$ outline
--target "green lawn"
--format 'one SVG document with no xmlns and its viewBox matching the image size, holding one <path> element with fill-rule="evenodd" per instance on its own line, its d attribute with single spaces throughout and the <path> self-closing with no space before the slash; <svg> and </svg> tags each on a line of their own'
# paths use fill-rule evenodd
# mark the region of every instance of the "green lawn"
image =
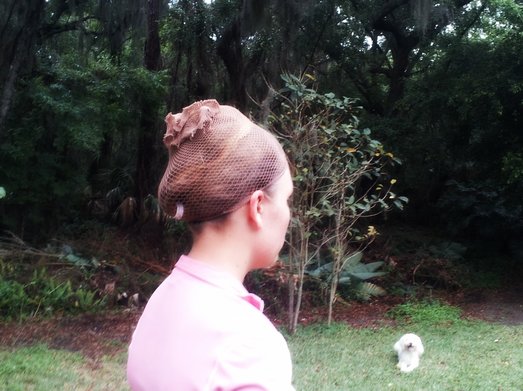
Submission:
<svg viewBox="0 0 523 391">
<path fill-rule="evenodd" d="M 417 390 L 448 390 L 523 391 L 523 326 L 506 326 L 475 322 L 460 322 L 455 324 L 433 326 L 425 325 L 393 328 L 387 327 L 378 330 L 350 328 L 340 324 L 331 326 L 319 325 L 301 328 L 296 335 L 287 337 L 293 357 L 295 385 L 297 390 L 306 391 L 337 390 Z M 105 358 L 97 366 L 77 353 L 51 350 L 42 345 L 15 350 L 0 349 L 0 390 L 126 390 L 125 371 L 125 348 L 117 357 Z M 419 368 L 408 374 L 400 373 L 395 367 L 396 359 L 391 346 L 404 332 L 414 332 L 422 336 L 426 351 Z"/>
<path fill-rule="evenodd" d="M 37 391 L 52 390 L 91 391 L 128 390 L 125 377 L 125 351 L 116 357 L 105 358 L 96 364 L 77 353 L 47 349 L 44 345 L 32 346 L 13 350 L 0 349 L 0 390 L 13 391 L 23 391 L 32 390 Z"/>
<path fill-rule="evenodd" d="M 306 327 L 288 340 L 294 360 L 295 385 L 297 390 L 395 390 L 448 390 L 523 391 L 523 326 L 513 327 L 475 322 L 464 322 L 450 326 L 397 328 L 386 328 L 378 330 L 355 330 L 342 325 Z M 420 366 L 411 373 L 401 373 L 395 368 L 396 358 L 392 348 L 395 341 L 405 332 L 415 332 L 423 339 L 425 350 Z"/>
</svg>

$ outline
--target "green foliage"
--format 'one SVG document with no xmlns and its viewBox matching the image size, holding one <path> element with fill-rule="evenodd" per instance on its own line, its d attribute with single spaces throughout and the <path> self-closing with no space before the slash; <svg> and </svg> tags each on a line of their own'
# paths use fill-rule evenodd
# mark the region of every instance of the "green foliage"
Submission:
<svg viewBox="0 0 523 391">
<path fill-rule="evenodd" d="M 11 281 L 0 278 L 0 317 L 9 319 L 12 318 L 20 318 L 24 310 L 28 305 L 30 300 L 25 291 L 23 285 L 15 281 Z"/>
<path fill-rule="evenodd" d="M 285 87 L 280 94 L 280 108 L 271 118 L 271 127 L 280 135 L 291 160 L 294 171 L 295 197 L 293 205 L 299 217 L 320 220 L 334 217 L 342 204 L 344 221 L 355 220 L 364 215 L 372 215 L 396 207 L 401 209 L 408 200 L 404 197 L 397 197 L 392 191 L 395 180 L 385 169 L 402 162 L 391 153 L 386 151 L 380 142 L 372 138 L 371 132 L 368 128 L 360 129 L 357 116 L 359 109 L 350 98 L 338 98 L 332 93 L 321 94 L 314 88 L 308 88 L 306 79 L 300 79 L 292 75 L 284 74 Z M 354 240 L 358 235 L 350 234 Z"/>
<path fill-rule="evenodd" d="M 6 196 L 6 192 L 5 188 L 0 186 L 0 199 L 4 198 Z"/>
<path fill-rule="evenodd" d="M 17 0 L 2 2 L 0 57 L 0 91 L 3 98 L 0 113 L 0 183 L 9 193 L 1 197 L 0 224 L 27 239 L 44 239 L 73 220 L 81 224 L 94 215 L 104 221 L 135 222 L 148 192 L 153 192 L 167 156 L 161 141 L 162 118 L 168 110 L 176 111 L 195 100 L 212 97 L 237 106 L 242 95 L 253 117 L 264 119 L 274 107 L 278 123 L 273 128 L 281 133 L 296 169 L 295 184 L 305 206 L 292 221 L 303 233 L 290 239 L 294 243 L 312 242 L 305 263 L 314 258 L 324 232 L 334 229 L 337 209 L 348 212 L 338 220 L 339 227 L 350 227 L 350 238 L 324 245 L 343 255 L 342 245 L 371 239 L 363 222 L 351 225 L 354 217 L 402 208 L 407 200 L 389 192 L 408 195 L 411 201 L 406 218 L 425 224 L 438 222 L 449 227 L 449 232 L 487 237 L 521 259 L 522 178 L 523 8 L 513 0 L 446 2 L 393 2 L 386 7 L 379 1 L 356 2 L 223 1 L 201 2 L 180 1 L 162 2 L 158 23 L 162 58 L 159 73 L 143 69 L 146 32 L 145 3 L 44 1 L 34 12 Z M 357 180 L 346 180 L 343 169 L 356 171 L 367 163 L 370 171 Z M 445 186 L 449 178 L 480 193 L 474 201 L 472 193 Z M 143 174 L 151 182 L 142 187 L 137 160 L 151 162 Z M 267 83 L 277 90 L 286 82 L 286 91 L 275 99 Z M 405 164 L 400 168 L 390 168 L 397 155 Z M 497 193 L 493 200 L 486 196 L 486 185 Z M 148 216 L 153 216 L 156 208 L 149 198 Z M 142 145 L 158 147 L 140 155 Z M 298 111 L 292 106 L 302 98 L 305 104 Z M 388 156 L 383 147 L 394 148 L 394 157 Z M 331 188 L 335 198 L 326 196 L 324 190 Z M 227 55 L 219 55 L 221 42 Z M 291 75 L 300 73 L 307 83 Z M 281 71 L 290 73 L 280 80 Z M 142 144 L 144 132 L 150 137 Z"/>
<path fill-rule="evenodd" d="M 445 241 L 440 243 L 429 245 L 428 250 L 431 255 L 439 258 L 443 258 L 452 261 L 461 261 L 464 259 L 464 255 L 467 250 L 467 247 L 460 243 L 448 241 Z"/>
<path fill-rule="evenodd" d="M 453 180 L 480 191 L 488 184 L 498 193 L 497 203 L 510 199 L 522 186 L 514 188 L 518 181 L 521 164 L 518 155 L 523 146 L 523 120 L 521 106 L 523 95 L 523 65 L 520 53 L 522 49 L 521 28 L 523 21 L 522 9 L 512 1 L 496 1 L 485 5 L 484 12 L 476 14 L 476 20 L 470 19 L 466 25 L 470 29 L 461 31 L 457 28 L 444 34 L 434 42 L 430 51 L 420 57 L 426 64 L 413 73 L 407 85 L 404 98 L 400 102 L 398 115 L 393 118 L 376 118 L 369 122 L 385 142 L 395 145 L 405 163 L 402 183 L 408 183 L 414 208 L 410 208 L 421 222 L 439 212 L 432 209 L 436 201 L 449 190 L 445 185 L 446 181 Z M 483 220 L 483 226 L 498 225 L 500 215 L 489 211 Z M 442 220 L 449 216 L 448 226 L 461 225 L 459 220 L 468 216 L 449 213 Z M 506 205 L 507 209 L 521 208 L 520 198 L 511 205 Z M 453 200 L 459 203 L 468 201 L 459 199 L 454 192 Z M 508 190 L 507 184 L 515 185 Z M 510 219 L 503 224 L 511 225 Z M 461 193 L 466 198 L 471 194 Z"/>
<path fill-rule="evenodd" d="M 434 325 L 449 325 L 456 324 L 461 322 L 461 311 L 459 308 L 447 305 L 436 300 L 435 301 L 419 302 L 409 302 L 398 305 L 388 312 L 390 316 L 397 321 L 419 325 Z"/>
<path fill-rule="evenodd" d="M 368 300 L 374 296 L 380 296 L 385 294 L 385 290 L 377 285 L 366 281 L 370 279 L 386 275 L 386 271 L 377 271 L 385 264 L 382 261 L 367 263 L 360 262 L 363 256 L 363 252 L 356 252 L 346 258 L 343 262 L 338 277 L 338 282 L 341 292 L 350 297 L 354 297 L 361 300 Z M 333 277 L 333 270 L 334 262 L 328 262 L 316 268 L 306 270 L 306 275 L 320 280 L 324 283 L 329 283 Z"/>
<path fill-rule="evenodd" d="M 181 1 L 174 7 L 169 7 L 167 17 L 161 21 L 160 30 L 160 36 L 162 43 L 162 54 L 165 64 L 169 64 L 173 84 L 169 92 L 168 103 L 175 103 L 179 108 L 190 104 L 195 100 L 215 96 L 220 96 L 222 87 L 220 83 L 216 83 L 216 78 L 221 78 L 225 72 L 219 68 L 219 64 L 215 56 L 217 40 L 209 38 L 222 28 L 219 13 L 211 11 L 207 4 L 200 2 Z M 227 3 L 229 16 L 235 12 L 234 3 Z"/>
<path fill-rule="evenodd" d="M 468 277 L 468 281 L 466 281 L 466 285 L 471 288 L 476 289 L 498 289 L 503 287 L 503 282 L 501 276 L 499 272 L 485 271 L 476 271 L 470 273 Z"/>
<path fill-rule="evenodd" d="M 518 182 L 523 181 L 523 153 L 519 152 L 508 152 L 503 158 L 503 164 L 502 169 L 507 179 L 507 184 L 513 184 Z"/>
<path fill-rule="evenodd" d="M 84 288 L 79 287 L 75 292 L 73 296 L 75 300 L 74 303 L 75 311 L 77 310 L 81 312 L 95 311 L 100 309 L 103 307 L 104 303 L 103 299 L 98 298 L 98 295 L 94 292 Z"/>
<path fill-rule="evenodd" d="M 497 239 L 506 239 L 517 232 L 521 232 L 523 212 L 523 205 L 518 205 L 518 200 L 512 202 L 507 196 L 505 189 L 488 183 L 464 183 L 448 180 L 446 190 L 440 199 L 438 205 L 442 218 L 447 224 L 447 230 L 454 235 L 476 235 L 482 238 Z"/>
<path fill-rule="evenodd" d="M 48 275 L 45 268 L 35 269 L 28 282 L 15 281 L 16 273 L 15 269 L 1 262 L 0 267 L 0 318 L 7 319 L 23 319 L 27 317 L 51 315 L 58 313 L 74 313 L 90 311 L 97 311 L 103 308 L 106 303 L 92 291 L 80 286 L 74 289 L 70 281 L 61 282 Z"/>
<path fill-rule="evenodd" d="M 303 278 L 307 265 L 314 261 L 322 251 L 331 253 L 333 262 L 330 271 L 329 320 L 338 283 L 346 281 L 340 279 L 342 265 L 355 248 L 362 249 L 374 239 L 378 231 L 372 226 L 364 227 L 361 221 L 366 217 L 372 217 L 395 208 L 401 209 L 408 200 L 404 197 L 397 197 L 392 189 L 397 180 L 386 171 L 400 162 L 392 153 L 386 151 L 382 143 L 372 137 L 371 129 L 359 127 L 358 115 L 360 110 L 352 99 L 346 97 L 338 98 L 334 93 L 319 93 L 314 83 L 314 76 L 306 74 L 301 78 L 288 74 L 282 74 L 285 86 L 275 97 L 277 103 L 269 119 L 271 129 L 280 136 L 290 160 L 293 173 L 294 189 L 292 204 L 292 216 L 289 240 L 289 265 L 292 272 L 299 276 L 298 297 L 303 284 Z M 359 286 L 359 295 L 364 298 L 380 292 L 377 287 L 363 282 L 356 283 L 358 277 L 352 276 L 351 287 Z"/>
<path fill-rule="evenodd" d="M 158 114 L 159 103 L 164 92 L 164 74 L 148 72 L 144 69 L 114 65 L 103 56 L 87 67 L 79 68 L 72 54 L 59 56 L 53 52 L 43 51 L 38 77 L 22 80 L 17 98 L 8 118 L 9 131 L 0 147 L 0 166 L 10 168 L 0 172 L 0 182 L 10 189 L 10 196 L 3 211 L 3 221 L 15 232 L 24 226 L 30 227 L 30 233 L 55 229 L 60 222 L 79 216 L 81 211 L 85 211 L 89 200 L 97 199 L 99 191 L 108 192 L 118 184 L 104 184 L 97 180 L 98 171 L 106 165 L 119 165 L 122 160 L 128 166 L 130 157 L 135 155 L 139 133 L 141 105 L 144 101 L 153 108 L 153 113 Z"/>
</svg>

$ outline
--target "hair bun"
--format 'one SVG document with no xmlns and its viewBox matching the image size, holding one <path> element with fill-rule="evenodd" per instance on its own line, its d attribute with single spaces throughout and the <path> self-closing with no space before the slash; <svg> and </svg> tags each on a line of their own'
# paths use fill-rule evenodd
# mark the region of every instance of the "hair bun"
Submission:
<svg viewBox="0 0 523 391">
<path fill-rule="evenodd" d="M 179 147 L 182 142 L 188 138 L 192 138 L 198 130 L 207 131 L 213 118 L 219 113 L 220 107 L 219 103 L 213 99 L 196 102 L 183 109 L 182 113 L 174 115 L 170 112 L 165 118 L 167 128 L 163 139 L 164 143 L 168 148 L 174 146 Z"/>
<path fill-rule="evenodd" d="M 158 200 L 163 211 L 169 216 L 188 222 L 198 222 L 207 221 L 229 213 L 244 204 L 253 191 L 266 188 L 280 177 L 288 166 L 285 153 L 275 137 L 266 130 L 260 127 L 232 106 L 218 104 L 217 100 L 206 100 L 192 104 L 176 115 L 169 113 L 166 117 L 167 129 L 164 140 L 169 152 L 169 160 L 158 190 Z"/>
</svg>

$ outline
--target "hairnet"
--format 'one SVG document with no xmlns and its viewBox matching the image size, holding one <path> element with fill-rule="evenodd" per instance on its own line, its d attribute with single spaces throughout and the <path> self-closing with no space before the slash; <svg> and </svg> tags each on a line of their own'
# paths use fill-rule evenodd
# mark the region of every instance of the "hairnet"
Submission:
<svg viewBox="0 0 523 391">
<path fill-rule="evenodd" d="M 242 205 L 254 191 L 265 188 L 280 178 L 288 166 L 284 151 L 274 136 L 266 130 L 256 125 L 234 107 L 218 104 L 217 100 L 203 100 L 184 108 L 182 112 L 174 115 L 170 112 L 166 117 L 167 129 L 163 140 L 169 151 L 169 162 L 160 184 L 158 194 L 161 207 L 165 213 L 177 219 L 189 222 L 200 222 L 210 220 L 231 212 Z"/>
</svg>

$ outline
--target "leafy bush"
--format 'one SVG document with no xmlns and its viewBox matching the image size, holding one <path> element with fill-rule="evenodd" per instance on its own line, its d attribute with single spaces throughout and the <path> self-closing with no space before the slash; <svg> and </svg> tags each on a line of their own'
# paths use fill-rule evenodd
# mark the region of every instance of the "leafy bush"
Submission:
<svg viewBox="0 0 523 391">
<path fill-rule="evenodd" d="M 385 263 L 382 261 L 366 263 L 360 262 L 363 256 L 363 252 L 355 252 L 344 260 L 339 275 L 338 284 L 341 293 L 345 293 L 350 297 L 355 297 L 362 300 L 368 300 L 373 296 L 379 296 L 385 294 L 385 290 L 377 285 L 366 281 L 373 278 L 386 275 L 385 271 L 378 271 Z M 334 277 L 332 271 L 334 262 L 329 262 L 316 268 L 306 271 L 307 275 L 321 280 L 326 283 L 330 283 L 330 280 Z"/>
<path fill-rule="evenodd" d="M 0 268 L 0 319 L 20 319 L 42 315 L 51 315 L 57 313 L 72 313 L 101 310 L 105 304 L 104 299 L 97 297 L 96 293 L 82 287 L 74 288 L 69 280 L 61 282 L 48 275 L 45 268 L 35 270 L 30 280 L 25 283 L 14 280 L 14 269 L 1 263 Z"/>
<path fill-rule="evenodd" d="M 494 251 L 505 256 L 498 257 L 497 264 L 503 263 L 504 269 L 511 269 L 511 274 L 523 270 L 523 206 L 521 202 L 521 196 L 523 189 L 523 182 L 502 186 L 492 182 L 468 182 L 448 181 L 446 190 L 438 202 L 439 216 L 446 224 L 448 232 L 455 237 L 465 238 L 471 241 L 476 249 L 476 258 L 473 262 L 479 265 L 486 253 Z"/>
<path fill-rule="evenodd" d="M 52 233 L 65 222 L 84 216 L 81 212 L 93 212 L 95 202 L 121 202 L 134 192 L 133 183 L 124 183 L 103 176 L 105 171 L 125 171 L 129 176 L 134 176 L 136 151 L 141 130 L 142 106 L 147 102 L 154 118 L 163 102 L 164 74 L 123 66 L 118 66 L 102 56 L 85 68 L 80 68 L 76 60 L 52 55 L 42 50 L 38 71 L 41 76 L 20 81 L 16 99 L 10 111 L 3 141 L 0 145 L 0 166 L 7 168 L 0 171 L 0 184 L 9 190 L 9 196 L 3 200 L 5 207 L 0 210 L 0 219 L 12 232 L 24 232 L 24 236 L 40 238 Z M 115 189 L 122 192 L 116 196 L 110 192 Z"/>
<path fill-rule="evenodd" d="M 521 220 L 523 216 L 523 207 L 512 205 L 501 187 L 484 183 L 465 183 L 452 180 L 447 182 L 445 192 L 438 202 L 438 206 L 442 214 L 443 219 L 448 222 L 448 230 L 452 235 L 466 234 L 478 235 L 483 238 L 491 238 L 502 236 L 513 228 L 521 228 Z"/>
<path fill-rule="evenodd" d="M 29 304 L 30 300 L 25 291 L 23 285 L 15 281 L 4 280 L 0 276 L 0 318 L 7 318 L 7 319 L 20 317 Z"/>
<path fill-rule="evenodd" d="M 520 152 L 516 153 L 508 152 L 503 158 L 503 163 L 502 172 L 505 174 L 507 183 L 511 184 L 523 181 L 523 153 Z"/>
<path fill-rule="evenodd" d="M 353 99 L 345 97 L 339 98 L 333 93 L 319 93 L 314 76 L 306 74 L 301 78 L 284 73 L 285 88 L 275 94 L 276 103 L 269 119 L 271 128 L 281 139 L 289 158 L 293 172 L 294 190 L 292 202 L 292 216 L 288 245 L 288 267 L 297 278 L 297 286 L 290 286 L 290 299 L 292 311 L 290 329 L 296 329 L 305 272 L 308 266 L 318 258 L 321 252 L 329 252 L 333 262 L 330 269 L 329 306 L 328 322 L 330 321 L 342 264 L 355 249 L 362 250 L 377 236 L 376 228 L 363 224 L 363 220 L 397 208 L 401 210 L 408 201 L 406 197 L 398 196 L 392 191 L 397 181 L 388 170 L 400 162 L 391 152 L 387 151 L 381 142 L 373 138 L 369 128 L 360 128 L 358 117 L 360 110 Z"/>
<path fill-rule="evenodd" d="M 428 250 L 431 255 L 453 261 L 459 261 L 463 260 L 465 252 L 467 251 L 467 247 L 460 243 L 456 242 L 449 241 L 445 241 L 440 243 L 429 245 Z"/>
</svg>

